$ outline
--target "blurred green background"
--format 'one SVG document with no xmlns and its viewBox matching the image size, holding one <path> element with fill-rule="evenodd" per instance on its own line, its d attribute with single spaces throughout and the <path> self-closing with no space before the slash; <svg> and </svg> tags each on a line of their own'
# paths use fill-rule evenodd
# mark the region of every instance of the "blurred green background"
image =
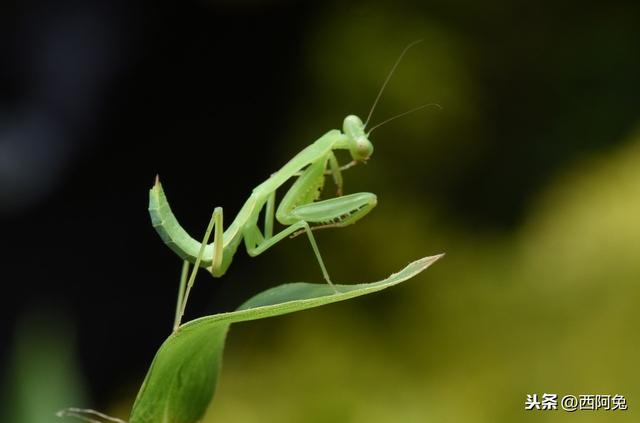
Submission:
<svg viewBox="0 0 640 423">
<path fill-rule="evenodd" d="M 364 282 L 382 279 L 415 258 L 445 252 L 447 256 L 415 280 L 382 294 L 292 315 L 231 326 L 221 381 L 206 422 L 606 422 L 637 422 L 640 390 L 638 321 L 640 317 L 640 81 L 640 8 L 636 2 L 570 2 L 558 4 L 507 2 L 321 2 L 307 4 L 284 1 L 202 2 L 153 9 L 158 15 L 178 13 L 177 28 L 206 27 L 209 18 L 214 29 L 156 40 L 154 54 L 171 45 L 167 60 L 185 73 L 161 73 L 156 89 L 169 94 L 164 105 L 174 127 L 185 126 L 186 153 L 165 148 L 162 123 L 127 135 L 152 139 L 160 148 L 149 154 L 149 144 L 134 144 L 131 164 L 147 176 L 129 177 L 129 186 L 144 194 L 159 165 L 178 218 L 186 214 L 186 227 L 196 235 L 203 228 L 212 205 L 222 205 L 229 220 L 253 187 L 328 129 L 339 128 L 347 113 L 365 117 L 384 78 L 403 47 L 417 38 L 425 41 L 409 51 L 389 84 L 372 118 L 374 123 L 423 103 L 439 103 L 443 110 L 425 109 L 377 129 L 370 137 L 376 149 L 369 163 L 344 172 L 345 192 L 376 192 L 379 205 L 363 220 L 345 229 L 317 232 L 318 242 L 333 281 Z M 151 357 L 168 330 L 179 268 L 145 221 L 143 194 L 114 217 L 136 212 L 137 220 L 128 230 L 142 232 L 140 243 L 106 250 L 104 260 L 148 254 L 131 273 L 121 273 L 121 290 L 135 284 L 129 299 L 146 314 L 119 310 L 132 328 L 120 340 L 110 313 L 95 313 L 91 335 L 75 337 L 74 323 L 63 323 L 56 338 L 36 337 L 41 347 L 28 341 L 46 325 L 15 326 L 7 351 L 5 392 L 17 392 L 32 379 L 63 380 L 76 402 L 57 405 L 88 406 L 86 396 L 105 411 L 125 418 Z M 321 276 L 305 237 L 286 241 L 257 259 L 238 257 L 222 281 L 200 276 L 193 316 L 231 308 L 265 287 L 292 281 L 320 281 Z M 524 411 L 526 394 L 624 394 L 628 411 Z M 52 400 L 23 393 L 9 403 L 15 410 L 8 422 L 50 421 L 18 413 Z M 139 81 L 154 77 L 134 69 L 141 64 L 126 57 L 131 69 L 112 79 L 134 90 Z M 120 288 L 104 283 L 93 301 L 115 312 L 123 294 L 107 294 Z M 183 98 L 173 93 L 186 87 L 168 88 L 193 74 L 198 81 Z M 63 339 L 83 350 L 83 360 L 71 360 L 75 352 L 56 346 Z M 48 348 L 59 358 L 49 365 L 32 352 Z M 146 103 L 139 99 L 132 101 L 128 129 Z M 171 174 L 170 161 L 192 160 L 193 166 Z M 222 75 L 193 70 L 208 55 L 211 67 Z M 105 380 L 96 368 L 125 362 Z M 76 373 L 82 370 L 88 394 L 72 393 L 82 385 Z M 214 28 L 223 18 L 231 32 L 225 37 Z M 85 291 L 76 292 L 85 309 L 91 309 Z M 195 92 L 204 80 L 206 102 Z M 328 181 L 323 198 L 333 196 L 333 186 Z M 136 349 L 131 362 L 123 360 L 129 349 Z M 107 184 L 102 187 L 108 194 L 121 189 Z M 69 376 L 55 376 L 60 369 L 63 362 Z M 75 206 L 85 202 L 78 187 Z M 232 119 L 215 108 L 232 109 Z M 161 260 L 164 270 L 148 270 Z M 107 355 L 106 342 L 119 351 Z M 135 336 L 152 330 L 153 339 Z M 105 143 L 88 148 L 99 154 Z M 79 224 L 70 218 L 67 229 Z"/>
</svg>

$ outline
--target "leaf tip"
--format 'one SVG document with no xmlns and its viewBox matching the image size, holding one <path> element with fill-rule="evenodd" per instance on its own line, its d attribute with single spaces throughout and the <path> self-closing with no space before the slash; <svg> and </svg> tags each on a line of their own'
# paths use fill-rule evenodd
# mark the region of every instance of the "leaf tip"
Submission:
<svg viewBox="0 0 640 423">
<path fill-rule="evenodd" d="M 421 259 L 417 260 L 417 262 L 421 264 L 423 268 L 427 268 L 428 267 L 440 259 L 444 256 L 445 256 L 445 253 L 441 253 L 436 255 L 425 257 Z"/>
</svg>

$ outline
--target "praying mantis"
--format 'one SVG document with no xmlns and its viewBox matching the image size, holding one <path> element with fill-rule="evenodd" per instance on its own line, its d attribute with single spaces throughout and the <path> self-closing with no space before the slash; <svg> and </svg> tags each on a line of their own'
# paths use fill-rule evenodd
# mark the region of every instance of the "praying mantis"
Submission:
<svg viewBox="0 0 640 423">
<path fill-rule="evenodd" d="M 211 220 L 215 229 L 213 243 L 206 246 L 200 257 L 200 265 L 204 267 L 216 278 L 225 274 L 242 240 L 249 255 L 254 256 L 259 255 L 283 239 L 300 231 L 306 232 L 326 282 L 332 284 L 316 243 L 310 224 L 319 224 L 323 227 L 340 227 L 353 224 L 370 212 L 377 202 L 375 194 L 363 192 L 317 201 L 325 179 L 325 172 L 328 166 L 340 193 L 342 189 L 342 173 L 333 150 L 345 149 L 350 151 L 354 163 L 363 162 L 369 159 L 373 151 L 373 146 L 364 131 L 364 125 L 358 116 L 350 115 L 344 119 L 343 131 L 331 130 L 300 152 L 278 171 L 255 188 L 227 229 L 223 231 L 223 211 L 221 207 L 215 207 Z M 149 210 L 154 227 L 168 246 L 183 259 L 193 263 L 197 262 L 201 243 L 190 237 L 177 221 L 170 208 L 160 182 L 157 178 L 151 191 Z M 275 210 L 275 191 L 291 178 L 298 177 Z M 278 233 L 273 234 L 274 216 L 277 221 L 287 227 Z M 265 208 L 264 233 L 258 226 L 259 213 Z"/>
<path fill-rule="evenodd" d="M 231 264 L 236 252 L 243 240 L 247 253 L 251 256 L 259 255 L 286 238 L 306 234 L 325 280 L 330 285 L 334 287 L 321 255 L 313 231 L 322 228 L 343 227 L 356 223 L 371 211 L 377 204 L 376 194 L 365 192 L 342 195 L 343 180 L 342 171 L 369 160 L 374 150 L 369 137 L 373 129 L 392 120 L 433 104 L 425 104 L 390 118 L 366 131 L 367 124 L 383 91 L 404 55 L 410 48 L 423 40 L 417 40 L 406 46 L 396 61 L 380 90 L 365 122 L 355 115 L 348 115 L 343 122 L 342 131 L 335 129 L 329 131 L 297 154 L 281 168 L 254 189 L 232 222 L 225 230 L 223 224 L 223 209 L 216 206 L 202 242 L 191 237 L 178 222 L 171 209 L 158 176 L 149 194 L 149 211 L 153 226 L 168 247 L 186 262 L 182 274 L 184 281 L 190 263 L 194 265 L 186 290 L 185 298 L 179 299 L 177 325 L 184 310 L 184 306 L 197 269 L 202 267 L 215 277 L 223 276 Z M 337 196 L 323 200 L 319 199 L 327 175 L 331 175 L 337 187 Z M 297 177 L 276 208 L 276 191 L 289 180 Z M 353 160 L 344 166 L 340 166 L 334 151 L 347 150 Z M 286 228 L 274 234 L 274 219 Z M 264 209 L 264 225 L 262 231 L 258 225 L 259 217 Z M 213 229 L 213 243 L 207 243 Z"/>
</svg>

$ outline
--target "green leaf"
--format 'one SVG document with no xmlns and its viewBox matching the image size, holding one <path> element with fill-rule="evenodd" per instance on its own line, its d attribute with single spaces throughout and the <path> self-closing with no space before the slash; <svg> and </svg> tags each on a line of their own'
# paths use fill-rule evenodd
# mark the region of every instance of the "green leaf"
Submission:
<svg viewBox="0 0 640 423">
<path fill-rule="evenodd" d="M 414 261 L 400 271 L 379 282 L 349 285 L 335 285 L 336 290 L 327 284 L 293 283 L 281 285 L 265 291 L 251 298 L 235 311 L 203 317 L 184 324 L 162 344 L 152 363 L 134 404 L 129 423 L 196 423 L 202 418 L 212 400 L 220 368 L 226 333 L 231 323 L 258 319 L 286 314 L 364 295 L 385 289 L 407 280 L 423 271 L 443 255 L 438 255 Z"/>
</svg>

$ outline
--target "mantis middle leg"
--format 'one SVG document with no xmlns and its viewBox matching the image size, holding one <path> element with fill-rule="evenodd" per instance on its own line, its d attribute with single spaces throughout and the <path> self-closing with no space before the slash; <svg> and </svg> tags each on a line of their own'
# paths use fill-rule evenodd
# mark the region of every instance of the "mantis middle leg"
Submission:
<svg viewBox="0 0 640 423">
<path fill-rule="evenodd" d="M 265 215 L 265 231 L 264 236 L 255 223 L 248 224 L 243 230 L 243 234 L 247 251 L 250 256 L 257 256 L 288 236 L 297 231 L 306 231 L 314 253 L 327 283 L 333 286 L 325 266 L 314 236 L 307 222 L 303 221 L 297 222 L 275 235 L 273 235 L 273 229 L 275 209 L 275 190 L 269 196 L 266 204 Z"/>
<path fill-rule="evenodd" d="M 329 285 L 333 286 L 319 250 L 314 236 L 308 223 L 302 220 L 297 222 L 269 238 L 265 238 L 255 224 L 247 225 L 244 230 L 244 238 L 247 251 L 250 256 L 257 256 L 295 232 L 304 230 L 307 234 L 311 245 L 322 272 L 324 278 Z M 271 219 L 274 219 L 272 214 Z"/>
</svg>

